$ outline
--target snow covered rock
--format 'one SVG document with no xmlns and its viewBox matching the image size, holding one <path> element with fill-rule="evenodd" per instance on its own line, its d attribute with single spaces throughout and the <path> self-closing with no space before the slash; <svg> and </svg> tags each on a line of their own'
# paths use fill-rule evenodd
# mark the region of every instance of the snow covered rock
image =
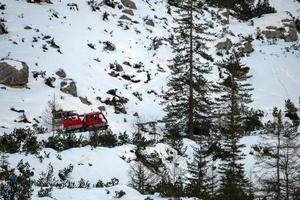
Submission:
<svg viewBox="0 0 300 200">
<path fill-rule="evenodd" d="M 66 81 L 62 81 L 61 84 L 60 90 L 65 93 L 68 94 L 73 95 L 71 96 L 77 97 L 77 90 L 76 83 L 73 81 L 68 82 Z"/>
<path fill-rule="evenodd" d="M 281 20 L 282 24 L 280 27 L 274 26 L 267 26 L 266 28 L 267 30 L 262 31 L 262 32 L 268 40 L 269 39 L 283 39 L 287 42 L 293 42 L 298 40 L 298 36 L 295 22 L 293 20 L 289 19 L 283 19 Z"/>
<path fill-rule="evenodd" d="M 126 7 L 132 9 L 137 9 L 137 8 L 134 2 L 130 0 L 121 0 L 122 4 Z"/>
<path fill-rule="evenodd" d="M 251 41 L 248 41 L 244 43 L 244 45 L 243 52 L 249 54 L 253 52 L 254 50 L 253 46 L 252 45 Z"/>
<path fill-rule="evenodd" d="M 134 14 L 133 10 L 129 9 L 124 9 L 122 12 L 129 15 L 134 16 Z"/>
<path fill-rule="evenodd" d="M 60 77 L 61 78 L 66 78 L 66 74 L 64 70 L 63 69 L 59 69 L 56 73 L 56 75 Z"/>
<path fill-rule="evenodd" d="M 125 20 L 131 21 L 131 18 L 125 15 L 122 15 L 120 18 L 120 19 Z"/>
<path fill-rule="evenodd" d="M 145 23 L 147 25 L 154 27 L 155 25 L 153 20 L 152 19 L 148 19 Z"/>
<path fill-rule="evenodd" d="M 229 24 L 229 16 L 230 14 L 229 9 L 225 8 L 221 8 L 223 9 L 219 9 L 218 12 L 218 17 L 219 17 L 221 22 L 224 24 Z"/>
<path fill-rule="evenodd" d="M 217 45 L 215 47 L 220 50 L 229 50 L 232 46 L 233 45 L 231 40 L 227 38 L 226 41 L 217 43 Z"/>
<path fill-rule="evenodd" d="M 24 62 L 17 61 L 13 60 L 2 60 L 4 61 L 0 61 L 0 84 L 3 84 L 7 86 L 13 86 L 11 87 L 17 86 L 21 86 L 21 87 L 25 86 L 28 82 L 29 69 L 28 65 Z"/>
</svg>

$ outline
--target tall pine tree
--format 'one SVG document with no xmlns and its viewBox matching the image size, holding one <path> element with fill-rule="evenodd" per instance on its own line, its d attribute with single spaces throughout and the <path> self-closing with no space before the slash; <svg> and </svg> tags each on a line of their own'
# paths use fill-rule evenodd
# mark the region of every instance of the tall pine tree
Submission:
<svg viewBox="0 0 300 200">
<path fill-rule="evenodd" d="M 224 200 L 230 200 L 251 199 L 251 198 L 247 191 L 248 180 L 245 175 L 244 166 L 241 162 L 244 158 L 241 149 L 243 145 L 238 143 L 243 133 L 243 126 L 245 118 L 244 113 L 247 104 L 251 103 L 252 101 L 250 92 L 252 91 L 251 84 L 247 83 L 247 80 L 251 77 L 249 74 L 249 67 L 244 66 L 241 62 L 240 56 L 233 50 L 230 57 L 217 64 L 223 74 L 223 77 L 221 81 L 217 82 L 217 87 L 220 94 L 216 99 L 216 108 L 220 124 L 218 126 L 218 130 L 222 137 L 222 143 L 221 159 L 222 161 L 220 165 L 219 170 L 221 177 L 219 189 L 220 198 Z"/>
<path fill-rule="evenodd" d="M 200 142 L 198 148 L 195 148 L 194 158 L 192 162 L 188 164 L 188 170 L 189 174 L 187 178 L 188 179 L 188 183 L 186 188 L 186 192 L 189 197 L 196 197 L 202 200 L 207 200 L 212 199 L 212 194 L 213 196 L 214 192 L 212 188 L 213 181 L 212 181 L 215 177 L 214 175 L 210 176 L 208 175 L 209 173 L 208 158 L 209 155 L 207 149 L 208 151 L 208 143 L 207 141 L 205 143 Z"/>
<path fill-rule="evenodd" d="M 172 43 L 173 50 L 176 55 L 170 66 L 171 72 L 171 77 L 167 85 L 168 89 L 165 93 L 165 102 L 166 106 L 165 110 L 167 114 L 165 118 L 168 129 L 174 129 L 175 125 L 179 127 L 178 131 L 188 133 L 191 137 L 196 131 L 199 134 L 208 133 L 210 124 L 209 117 L 210 100 L 209 97 L 210 82 L 206 80 L 205 75 L 211 72 L 207 59 L 212 59 L 206 52 L 208 48 L 205 44 L 206 41 L 210 40 L 208 36 L 208 23 L 200 23 L 199 16 L 203 14 L 202 5 L 201 1 L 189 0 L 184 0 L 180 2 L 177 12 L 179 16 L 176 21 L 180 25 L 174 29 L 175 36 Z"/>
</svg>

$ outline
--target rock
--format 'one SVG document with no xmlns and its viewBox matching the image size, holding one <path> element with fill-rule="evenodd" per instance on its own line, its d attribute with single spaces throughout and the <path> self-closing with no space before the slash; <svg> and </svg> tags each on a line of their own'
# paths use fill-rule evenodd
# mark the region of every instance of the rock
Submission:
<svg viewBox="0 0 300 200">
<path fill-rule="evenodd" d="M 296 24 L 293 20 L 294 19 L 282 19 L 281 22 L 282 22 L 282 26 L 278 27 L 274 26 L 271 25 L 266 27 L 267 30 L 262 31 L 262 32 L 268 40 L 269 39 L 284 39 L 286 43 L 287 42 L 291 42 L 298 41 L 297 25 Z"/>
<path fill-rule="evenodd" d="M 295 25 L 298 32 L 300 33 L 300 18 L 299 18 L 295 20 Z"/>
<path fill-rule="evenodd" d="M 28 83 L 29 69 L 28 65 L 24 62 L 17 61 L 13 60 L 3 60 L 1 61 L 0 62 L 0 84 L 3 84 L 7 86 L 16 87 L 24 87 Z"/>
<path fill-rule="evenodd" d="M 88 97 L 84 97 L 84 98 L 80 96 L 79 98 L 82 103 L 88 105 L 92 105 L 92 103 L 86 98 Z"/>
<path fill-rule="evenodd" d="M 118 4 L 113 0 L 104 0 L 104 2 L 103 0 L 104 4 L 110 7 L 115 8 L 115 6 Z"/>
<path fill-rule="evenodd" d="M 129 9 L 126 9 L 122 10 L 122 12 L 132 16 L 134 16 L 134 14 L 133 10 Z"/>
<path fill-rule="evenodd" d="M 227 38 L 226 41 L 217 43 L 217 45 L 215 47 L 220 50 L 226 50 L 227 51 L 228 49 L 229 51 L 232 46 L 233 45 L 230 39 Z"/>
<path fill-rule="evenodd" d="M 131 18 L 125 15 L 123 15 L 119 18 L 122 20 L 126 20 L 131 21 Z"/>
<path fill-rule="evenodd" d="M 104 50 L 112 51 L 116 50 L 116 46 L 112 43 L 108 41 L 104 42 L 105 47 L 104 45 Z"/>
<path fill-rule="evenodd" d="M 244 53 L 250 54 L 251 53 L 255 50 L 253 49 L 251 41 L 246 41 L 248 42 L 244 43 L 244 48 L 243 49 Z"/>
<path fill-rule="evenodd" d="M 148 19 L 146 22 L 146 26 L 147 25 L 154 27 L 155 25 L 153 20 L 152 19 Z"/>
<path fill-rule="evenodd" d="M 60 77 L 61 78 L 66 78 L 66 74 L 64 70 L 62 69 L 58 69 L 60 70 L 56 71 L 56 75 Z"/>
<path fill-rule="evenodd" d="M 45 84 L 49 86 L 50 87 L 54 88 L 54 87 L 53 83 L 57 80 L 56 79 L 55 77 L 49 77 L 45 79 Z"/>
<path fill-rule="evenodd" d="M 121 114 L 119 113 L 127 114 L 126 108 L 121 104 L 116 104 L 114 107 L 116 115 L 117 114 Z"/>
<path fill-rule="evenodd" d="M 298 41 L 298 36 L 297 29 L 294 27 L 290 27 L 288 33 L 289 34 L 286 34 L 284 38 L 285 42 L 291 42 Z"/>
<path fill-rule="evenodd" d="M 267 39 L 283 39 L 284 37 L 284 31 L 281 30 L 276 28 L 277 29 L 270 30 L 272 29 L 262 31 L 263 35 L 264 34 Z"/>
<path fill-rule="evenodd" d="M 124 6 L 129 8 L 132 9 L 137 9 L 137 8 L 134 2 L 130 0 L 121 0 L 121 2 Z"/>
<path fill-rule="evenodd" d="M 27 25 L 27 26 L 24 27 L 25 30 L 31 30 L 32 28 L 32 27 Z"/>
<path fill-rule="evenodd" d="M 46 3 L 51 4 L 53 3 L 49 0 L 27 0 L 28 3 Z"/>
<path fill-rule="evenodd" d="M 223 8 L 218 10 L 218 15 L 222 23 L 227 24 L 229 24 L 229 20 L 230 12 L 228 8 Z"/>
<path fill-rule="evenodd" d="M 73 81 L 67 82 L 69 81 L 62 81 L 60 85 L 60 90 L 65 93 L 68 94 L 73 95 L 71 96 L 77 97 L 77 90 L 76 83 Z"/>
<path fill-rule="evenodd" d="M 268 26 L 265 28 L 270 30 L 271 29 L 277 29 L 277 27 L 275 26 L 269 25 L 271 26 Z"/>
<path fill-rule="evenodd" d="M 99 105 L 98 110 L 102 111 L 106 111 L 106 107 L 104 106 L 100 106 Z"/>
<path fill-rule="evenodd" d="M 0 35 L 5 34 L 9 33 L 8 32 L 5 27 L 1 22 L 0 25 Z"/>
</svg>

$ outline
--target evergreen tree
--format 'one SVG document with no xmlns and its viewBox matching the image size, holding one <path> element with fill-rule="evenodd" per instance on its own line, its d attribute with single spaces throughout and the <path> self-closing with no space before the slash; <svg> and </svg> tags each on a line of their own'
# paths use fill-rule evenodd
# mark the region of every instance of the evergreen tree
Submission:
<svg viewBox="0 0 300 200">
<path fill-rule="evenodd" d="M 263 168 L 267 173 L 261 174 L 259 181 L 266 197 L 278 200 L 281 199 L 296 199 L 297 193 L 297 188 L 300 188 L 299 179 L 300 175 L 299 170 L 300 164 L 298 154 L 299 156 L 299 136 L 297 132 L 298 123 L 290 119 L 284 119 L 282 112 L 275 107 L 273 110 L 273 120 L 266 123 L 265 128 L 266 133 L 261 137 L 263 138 L 262 142 L 253 147 L 256 158 L 260 168 Z M 285 112 L 287 117 L 290 112 L 295 111 L 295 106 L 289 99 L 286 103 L 286 108 Z"/>
<path fill-rule="evenodd" d="M 140 193 L 145 194 L 149 192 L 153 186 L 157 184 L 157 176 L 154 174 L 141 163 L 137 163 L 137 164 L 131 166 L 129 173 L 130 179 L 130 181 L 129 185 L 139 191 Z"/>
<path fill-rule="evenodd" d="M 176 20 L 179 26 L 174 29 L 175 35 L 172 44 L 173 50 L 176 55 L 170 66 L 171 72 L 171 77 L 167 85 L 168 89 L 165 93 L 165 110 L 167 114 L 165 118 L 167 126 L 167 129 L 174 129 L 175 125 L 179 128 L 177 132 L 186 132 L 191 136 L 196 132 L 200 134 L 208 133 L 210 128 L 209 111 L 210 105 L 211 103 L 209 98 L 210 84 L 205 78 L 206 74 L 210 73 L 211 70 L 206 59 L 210 59 L 210 56 L 206 53 L 207 47 L 205 44 L 208 40 L 208 23 L 199 23 L 198 17 L 203 14 L 202 6 L 203 8 L 202 1 L 188 0 L 184 0 L 179 3 L 177 12 L 179 16 Z"/>
<path fill-rule="evenodd" d="M 211 187 L 212 182 L 209 181 L 215 177 L 210 177 L 208 176 L 209 170 L 207 158 L 207 153 L 206 148 L 207 148 L 204 144 L 200 144 L 198 148 L 195 149 L 194 158 L 193 162 L 189 163 L 188 167 L 189 175 L 188 180 L 188 184 L 186 188 L 187 195 L 191 197 L 196 197 L 202 200 L 206 200 L 211 199 L 212 192 Z"/>
<path fill-rule="evenodd" d="M 277 11 L 270 5 L 269 0 L 260 0 L 256 1 L 252 0 L 206 0 L 206 3 L 211 6 L 214 6 L 223 8 L 227 8 L 235 11 L 235 17 L 236 17 L 242 20 L 248 20 L 254 17 L 259 17 L 264 14 L 273 13 Z"/>
<path fill-rule="evenodd" d="M 32 192 L 33 190 L 32 188 L 33 182 L 31 179 L 34 173 L 30 170 L 30 165 L 26 162 L 25 164 L 22 159 L 18 164 L 17 168 L 19 172 L 17 176 L 13 173 L 11 173 L 10 177 L 4 181 L 0 181 L 0 199 L 19 200 L 27 200 L 31 199 Z"/>
<path fill-rule="evenodd" d="M 39 178 L 36 182 L 35 184 L 40 187 L 40 190 L 38 192 L 38 196 L 41 197 L 47 197 L 45 196 L 51 197 L 51 193 L 54 185 L 55 185 L 56 181 L 54 177 L 53 168 L 53 167 L 50 162 L 48 166 L 47 172 L 43 172 L 41 173 Z"/>
<path fill-rule="evenodd" d="M 230 57 L 217 64 L 223 74 L 223 77 L 221 81 L 217 82 L 217 88 L 220 93 L 219 97 L 216 98 L 216 108 L 220 123 L 218 126 L 218 130 L 222 137 L 222 147 L 221 157 L 222 163 L 220 164 L 219 171 L 221 175 L 221 181 L 219 191 L 221 199 L 230 200 L 251 199 L 247 192 L 248 181 L 245 176 L 244 165 L 240 162 L 245 158 L 240 149 L 245 145 L 239 144 L 239 140 L 243 134 L 243 124 L 245 119 L 244 114 L 245 109 L 252 101 L 250 92 L 252 91 L 251 84 L 245 82 L 252 76 L 248 75 L 249 67 L 244 66 L 241 62 L 240 56 L 233 50 Z"/>
</svg>

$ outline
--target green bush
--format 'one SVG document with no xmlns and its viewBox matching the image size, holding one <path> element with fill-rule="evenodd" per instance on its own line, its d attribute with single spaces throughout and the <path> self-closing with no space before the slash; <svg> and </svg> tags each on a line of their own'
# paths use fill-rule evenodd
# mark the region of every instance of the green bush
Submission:
<svg viewBox="0 0 300 200">
<path fill-rule="evenodd" d="M 0 136 L 0 151 L 8 153 L 16 153 L 22 151 L 28 153 L 36 154 L 40 148 L 40 145 L 35 134 L 35 131 L 29 128 L 25 129 L 24 128 L 20 128 L 18 129 L 14 129 L 12 133 L 8 134 L 6 133 L 2 136 Z"/>
</svg>

